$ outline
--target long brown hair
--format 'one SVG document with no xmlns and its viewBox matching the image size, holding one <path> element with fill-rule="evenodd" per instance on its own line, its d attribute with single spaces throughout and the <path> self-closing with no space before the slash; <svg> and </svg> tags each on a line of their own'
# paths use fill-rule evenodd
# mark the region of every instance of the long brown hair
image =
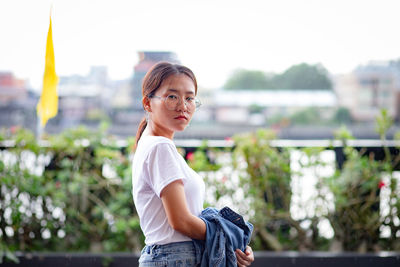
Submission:
<svg viewBox="0 0 400 267">
<path fill-rule="evenodd" d="M 152 97 L 160 87 L 164 81 L 168 78 L 173 75 L 183 74 L 189 77 L 193 81 L 195 89 L 195 94 L 197 94 L 197 81 L 192 71 L 188 68 L 184 66 L 178 64 L 174 64 L 167 62 L 159 62 L 152 67 L 147 73 L 143 79 L 142 88 L 142 97 Z M 136 145 L 137 145 L 143 132 L 147 125 L 147 121 L 145 115 L 139 124 L 138 129 L 136 135 Z"/>
</svg>

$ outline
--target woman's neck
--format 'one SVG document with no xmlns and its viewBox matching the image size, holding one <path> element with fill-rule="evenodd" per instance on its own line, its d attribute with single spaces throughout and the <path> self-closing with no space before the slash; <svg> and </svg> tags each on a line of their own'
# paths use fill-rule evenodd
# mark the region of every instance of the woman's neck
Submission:
<svg viewBox="0 0 400 267">
<path fill-rule="evenodd" d="M 166 134 L 161 132 L 163 131 L 157 131 L 151 124 L 147 124 L 147 125 L 142 134 L 142 136 L 162 136 L 170 139 L 173 140 L 174 133 L 172 131 L 172 134 Z"/>
</svg>

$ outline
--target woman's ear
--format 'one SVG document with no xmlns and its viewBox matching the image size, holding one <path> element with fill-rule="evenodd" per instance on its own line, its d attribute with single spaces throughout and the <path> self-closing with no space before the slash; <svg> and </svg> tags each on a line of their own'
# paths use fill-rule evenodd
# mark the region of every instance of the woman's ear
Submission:
<svg viewBox="0 0 400 267">
<path fill-rule="evenodd" d="M 144 108 L 147 112 L 151 112 L 150 101 L 150 99 L 146 96 L 142 98 L 142 103 Z"/>
</svg>

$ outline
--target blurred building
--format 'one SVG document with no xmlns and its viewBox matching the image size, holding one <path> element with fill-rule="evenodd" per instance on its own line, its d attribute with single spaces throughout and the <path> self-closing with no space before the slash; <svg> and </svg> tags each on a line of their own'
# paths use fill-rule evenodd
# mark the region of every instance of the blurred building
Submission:
<svg viewBox="0 0 400 267">
<path fill-rule="evenodd" d="M 109 101 L 109 97 L 112 95 L 112 91 L 110 87 L 110 81 L 108 77 L 108 72 L 107 67 L 103 66 L 92 66 L 89 71 L 88 75 L 84 76 L 79 75 L 63 76 L 60 77 L 58 85 L 58 92 L 59 96 L 92 96 L 96 96 L 103 99 L 106 106 Z"/>
<path fill-rule="evenodd" d="M 335 90 L 338 96 L 340 105 L 349 109 L 353 117 L 357 121 L 373 121 L 382 108 L 386 108 L 391 116 L 399 120 L 400 116 L 400 66 L 394 62 L 386 61 L 375 61 L 359 67 L 349 74 L 337 76 L 335 79 Z"/>
<path fill-rule="evenodd" d="M 0 105 L 6 105 L 9 103 L 19 101 L 26 99 L 26 98 L 28 94 L 27 92 L 26 81 L 21 79 L 17 79 L 11 72 L 0 72 Z"/>
<path fill-rule="evenodd" d="M 337 75 L 333 78 L 334 86 L 333 85 L 338 101 L 338 105 L 341 107 L 347 108 L 350 112 L 354 120 L 358 119 L 356 114 L 359 105 L 358 96 L 359 87 L 357 77 L 352 73 L 345 74 Z"/>
<path fill-rule="evenodd" d="M 152 66 L 161 61 L 165 61 L 173 63 L 180 63 L 177 56 L 174 52 L 164 51 L 138 51 L 139 58 L 139 62 L 134 66 L 134 71 L 132 79 L 132 92 L 131 96 L 132 100 L 133 108 L 139 110 L 143 110 L 142 105 L 142 81 L 145 75 Z"/>
<path fill-rule="evenodd" d="M 25 80 L 16 78 L 12 72 L 0 72 L 0 128 L 5 127 L 16 126 L 16 125 L 25 127 L 34 130 L 36 125 L 36 105 L 38 100 L 38 96 L 28 89 L 28 84 Z"/>
<path fill-rule="evenodd" d="M 113 83 L 109 80 L 107 67 L 103 66 L 92 66 L 87 76 L 76 75 L 66 76 L 61 76 L 58 84 L 59 106 L 59 113 L 55 118 L 49 121 L 49 127 L 59 130 L 83 124 L 99 123 L 97 122 L 105 117 L 111 108 L 111 99 L 113 95 Z"/>
</svg>

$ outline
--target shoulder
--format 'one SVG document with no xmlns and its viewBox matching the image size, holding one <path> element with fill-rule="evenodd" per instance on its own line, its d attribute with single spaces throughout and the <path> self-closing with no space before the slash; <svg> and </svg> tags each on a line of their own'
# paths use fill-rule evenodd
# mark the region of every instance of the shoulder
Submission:
<svg viewBox="0 0 400 267">
<path fill-rule="evenodd" d="M 148 155 L 155 154 L 164 153 L 168 154 L 173 153 L 177 153 L 176 147 L 172 140 L 169 139 L 165 137 L 159 136 L 145 136 L 140 139 L 138 146 L 138 150 L 140 150 L 142 154 L 143 153 Z"/>
<path fill-rule="evenodd" d="M 143 145 L 158 144 L 167 143 L 173 145 L 174 145 L 173 141 L 170 139 L 163 136 L 142 136 L 139 141 L 138 144 L 139 145 Z"/>
</svg>

